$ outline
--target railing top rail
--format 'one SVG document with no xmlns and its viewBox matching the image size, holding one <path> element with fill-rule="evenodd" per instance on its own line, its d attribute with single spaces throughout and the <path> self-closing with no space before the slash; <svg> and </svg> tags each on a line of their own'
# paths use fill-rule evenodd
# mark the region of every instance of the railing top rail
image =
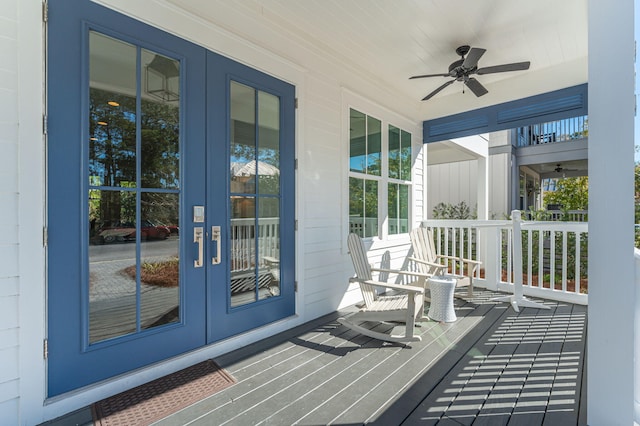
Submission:
<svg viewBox="0 0 640 426">
<path fill-rule="evenodd" d="M 511 226 L 511 221 L 507 220 L 467 220 L 445 219 L 430 219 L 421 221 L 423 226 L 432 227 L 451 227 L 464 228 L 487 227 L 496 227 Z"/>
<path fill-rule="evenodd" d="M 540 229 L 558 231 L 583 232 L 588 232 L 588 222 L 569 222 L 547 221 L 523 221 L 521 224 L 522 227 L 528 229 Z"/>
<path fill-rule="evenodd" d="M 422 225 L 426 227 L 461 228 L 512 228 L 512 221 L 504 220 L 471 220 L 431 219 L 422 221 Z M 569 222 L 547 221 L 522 221 L 521 226 L 528 229 L 543 230 L 565 231 L 574 232 L 588 232 L 588 222 Z"/>
</svg>

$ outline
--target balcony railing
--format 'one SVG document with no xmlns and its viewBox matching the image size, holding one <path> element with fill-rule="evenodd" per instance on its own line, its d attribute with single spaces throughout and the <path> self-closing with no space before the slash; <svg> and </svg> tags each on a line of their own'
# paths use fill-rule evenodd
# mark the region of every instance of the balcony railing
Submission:
<svg viewBox="0 0 640 426">
<path fill-rule="evenodd" d="M 588 235 L 588 224 L 584 222 L 543 222 L 523 221 L 522 227 L 523 291 L 525 295 L 586 305 L 588 298 L 587 253 Z M 458 256 L 483 261 L 482 268 L 477 270 L 474 280 L 479 285 L 494 290 L 513 292 L 514 278 L 512 221 L 504 221 L 430 220 L 426 220 L 422 225 L 432 229 L 438 250 L 443 254 Z M 463 271 L 452 270 L 453 274 Z"/>
<path fill-rule="evenodd" d="M 517 146 L 521 147 L 568 141 L 584 138 L 588 136 L 588 116 L 581 116 L 567 119 L 537 124 L 516 129 L 517 141 Z"/>
</svg>

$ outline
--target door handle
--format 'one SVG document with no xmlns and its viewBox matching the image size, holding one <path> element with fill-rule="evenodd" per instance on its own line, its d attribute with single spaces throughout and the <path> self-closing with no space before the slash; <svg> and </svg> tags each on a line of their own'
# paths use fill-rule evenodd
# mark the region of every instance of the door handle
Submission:
<svg viewBox="0 0 640 426">
<path fill-rule="evenodd" d="M 221 254 L 222 256 L 221 247 L 221 226 L 212 226 L 211 233 L 212 237 L 212 241 L 216 243 L 216 249 L 215 253 L 212 257 L 212 265 L 216 265 L 221 263 Z"/>
<path fill-rule="evenodd" d="M 198 244 L 198 256 L 196 260 L 194 260 L 194 268 L 198 268 L 203 266 L 204 244 L 203 237 L 204 231 L 204 227 L 194 227 L 194 240 L 193 242 Z"/>
</svg>

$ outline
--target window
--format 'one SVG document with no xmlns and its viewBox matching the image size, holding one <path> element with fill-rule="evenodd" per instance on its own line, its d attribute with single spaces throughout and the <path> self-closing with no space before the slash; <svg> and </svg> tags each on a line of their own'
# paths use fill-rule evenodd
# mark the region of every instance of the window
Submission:
<svg viewBox="0 0 640 426">
<path fill-rule="evenodd" d="M 409 232 L 412 156 L 411 133 L 354 109 L 349 109 L 349 231 L 354 232 L 363 237 L 398 234 Z"/>
</svg>

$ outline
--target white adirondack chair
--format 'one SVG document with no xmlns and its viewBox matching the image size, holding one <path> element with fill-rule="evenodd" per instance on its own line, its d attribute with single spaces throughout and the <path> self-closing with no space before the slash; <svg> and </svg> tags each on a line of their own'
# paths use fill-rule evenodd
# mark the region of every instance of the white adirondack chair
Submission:
<svg viewBox="0 0 640 426">
<path fill-rule="evenodd" d="M 449 275 L 456 278 L 456 287 L 468 286 L 467 297 L 473 297 L 473 277 L 477 268 L 482 264 L 482 262 L 455 256 L 441 255 L 437 254 L 432 231 L 424 227 L 419 227 L 414 229 L 410 233 L 410 238 L 413 250 L 413 256 L 409 259 L 415 262 L 417 270 L 422 273 L 430 275 Z M 458 262 L 459 267 L 463 274 L 448 274 L 447 261 Z"/>
<path fill-rule="evenodd" d="M 340 323 L 364 335 L 385 341 L 396 342 L 403 342 L 420 341 L 421 337 L 414 334 L 415 320 L 429 319 L 423 316 L 424 302 L 424 286 L 423 282 L 426 276 L 420 273 L 377 268 L 373 268 L 369 265 L 364 245 L 360 237 L 352 232 L 348 237 L 348 247 L 356 273 L 355 281 L 359 283 L 364 302 L 360 311 L 352 315 L 337 319 Z M 384 272 L 414 276 L 418 281 L 418 285 L 403 285 L 372 280 L 372 271 Z M 405 323 L 404 334 L 394 334 L 375 331 L 360 325 L 364 321 Z M 387 296 L 377 294 L 376 289 L 393 289 L 396 294 Z"/>
</svg>

